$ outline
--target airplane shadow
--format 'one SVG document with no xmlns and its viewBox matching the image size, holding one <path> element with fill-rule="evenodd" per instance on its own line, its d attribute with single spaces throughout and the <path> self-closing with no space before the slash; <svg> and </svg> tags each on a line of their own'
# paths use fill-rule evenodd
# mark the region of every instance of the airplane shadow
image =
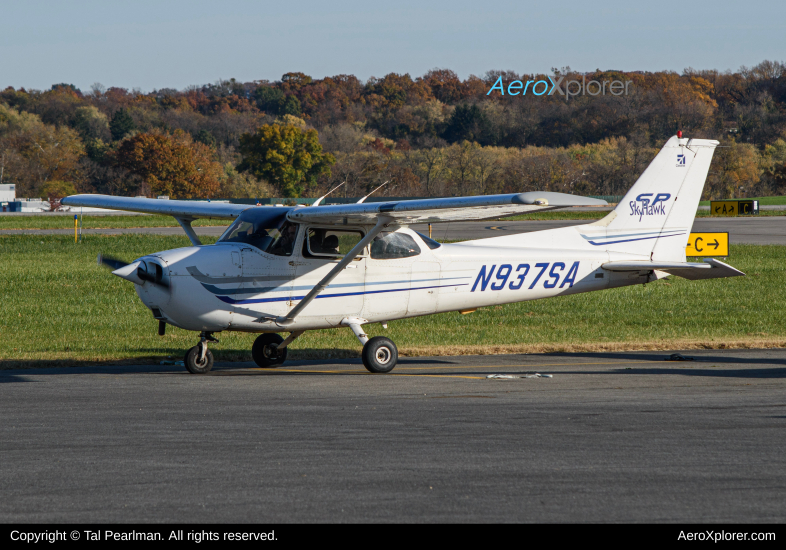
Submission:
<svg viewBox="0 0 786 550">
<path fill-rule="evenodd" d="M 526 355 L 529 360 L 527 365 L 521 365 L 517 360 L 521 355 L 510 355 L 512 366 L 499 363 L 498 372 L 511 374 L 537 372 L 544 374 L 585 376 L 674 375 L 694 377 L 769 379 L 786 378 L 786 349 L 782 357 L 744 357 L 748 353 L 761 353 L 761 350 L 734 350 L 734 355 L 719 353 L 701 355 L 682 352 L 685 357 L 695 357 L 694 361 L 666 362 L 669 352 L 587 352 L 567 353 L 561 352 Z M 189 376 L 183 365 L 171 364 L 180 358 L 173 351 L 171 359 L 162 360 L 161 356 L 113 363 L 56 360 L 0 361 L 0 384 L 35 381 L 27 375 L 100 374 L 173 374 Z M 362 360 L 356 356 L 318 359 L 298 359 L 287 361 L 282 369 L 260 369 L 250 360 L 225 361 L 221 359 L 222 352 L 210 374 L 228 376 L 329 376 L 370 375 L 362 366 Z M 409 376 L 429 375 L 484 377 L 498 370 L 486 368 L 479 369 L 471 365 L 462 365 L 466 358 L 455 357 L 433 358 L 404 357 L 399 359 L 399 366 L 408 367 L 405 373 Z M 545 364 L 560 357 L 569 363 L 578 359 L 611 360 L 619 363 L 589 370 L 571 370 L 551 369 L 546 364 L 541 369 L 533 358 L 542 358 Z M 238 358 L 247 358 L 248 354 L 246 350 L 223 350 L 230 356 L 236 353 Z M 457 367 L 444 370 L 430 370 L 429 366 L 451 366 Z M 648 365 L 634 364 L 626 365 L 625 361 L 652 361 Z M 725 368 L 726 365 L 751 365 L 743 368 Z M 338 356 L 343 352 L 357 353 L 351 350 L 336 350 Z M 334 370 L 343 366 L 352 366 L 350 370 Z M 394 369 L 393 374 L 405 374 Z M 423 366 L 423 371 L 412 367 Z M 750 368 L 759 364 L 761 368 Z"/>
<path fill-rule="evenodd" d="M 183 364 L 173 364 L 177 361 L 182 361 L 182 352 L 173 351 L 162 357 L 161 355 L 118 362 L 104 362 L 60 360 L 0 360 L 0 384 L 12 382 L 32 382 L 25 375 L 111 374 L 154 373 L 187 373 Z M 353 350 L 335 350 L 338 357 L 315 359 L 295 359 L 286 361 L 286 367 L 292 368 L 303 367 L 328 367 L 338 365 L 356 365 L 360 367 L 359 373 L 368 373 L 362 366 L 362 361 Z M 257 370 L 257 365 L 252 362 L 247 350 L 222 350 L 212 371 L 223 372 L 253 368 Z M 454 364 L 449 358 L 439 359 L 400 358 L 398 364 L 403 366 L 412 364 L 425 365 L 435 365 Z M 161 354 L 161 349 L 142 350 Z M 282 372 L 282 374 L 296 375 L 310 373 L 290 373 Z"/>
</svg>

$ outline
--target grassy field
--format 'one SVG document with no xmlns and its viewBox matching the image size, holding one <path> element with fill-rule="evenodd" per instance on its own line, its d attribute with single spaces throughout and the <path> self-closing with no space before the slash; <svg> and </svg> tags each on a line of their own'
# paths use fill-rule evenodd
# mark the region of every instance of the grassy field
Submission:
<svg viewBox="0 0 786 550">
<path fill-rule="evenodd" d="M 388 331 L 375 324 L 368 327 L 370 335 L 386 334 L 398 344 L 402 355 L 639 349 L 664 349 L 706 347 L 766 347 L 786 345 L 786 321 L 782 304 L 786 303 L 785 269 L 786 247 L 772 246 L 732 245 L 730 263 L 747 273 L 748 277 L 694 282 L 674 277 L 648 285 L 481 309 L 470 315 L 450 313 L 392 322 Z M 95 258 L 99 251 L 130 260 L 149 252 L 182 246 L 182 238 L 148 235 L 90 236 L 77 246 L 66 236 L 0 236 L 0 280 L 4 281 L 0 293 L 0 368 L 79 364 L 85 362 L 122 362 L 148 360 L 182 359 L 184 350 L 196 344 L 196 334 L 169 327 L 165 337 L 156 336 L 157 323 L 138 299 L 131 285 L 96 265 Z M 293 344 L 291 358 L 359 356 L 361 346 L 348 329 L 309 332 Z M 218 360 L 249 360 L 253 334 L 221 333 L 221 343 L 211 347 Z"/>
<path fill-rule="evenodd" d="M 171 216 L 137 215 L 103 215 L 84 215 L 82 221 L 83 229 L 133 228 L 142 227 L 179 227 L 178 222 Z M 21 215 L 6 216 L 0 215 L 0 230 L 17 229 L 68 229 L 73 230 L 74 224 L 73 216 L 59 215 Z M 191 226 L 227 226 L 230 222 L 226 220 L 218 220 L 198 219 L 193 222 Z"/>
</svg>

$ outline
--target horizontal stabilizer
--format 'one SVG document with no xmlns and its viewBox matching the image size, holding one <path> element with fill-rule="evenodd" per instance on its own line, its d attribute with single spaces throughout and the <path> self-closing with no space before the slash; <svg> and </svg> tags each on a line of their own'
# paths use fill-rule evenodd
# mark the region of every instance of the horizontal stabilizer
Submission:
<svg viewBox="0 0 786 550">
<path fill-rule="evenodd" d="M 705 259 L 703 263 L 679 262 L 624 261 L 607 262 L 601 266 L 604 270 L 615 272 L 638 272 L 645 273 L 651 271 L 661 271 L 691 280 L 695 280 L 741 276 L 746 274 L 724 263 L 714 259 Z"/>
</svg>

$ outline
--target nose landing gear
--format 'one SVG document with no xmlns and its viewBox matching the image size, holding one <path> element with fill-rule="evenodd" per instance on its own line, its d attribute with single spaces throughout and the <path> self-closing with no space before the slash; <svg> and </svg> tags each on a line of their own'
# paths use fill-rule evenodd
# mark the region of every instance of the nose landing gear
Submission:
<svg viewBox="0 0 786 550">
<path fill-rule="evenodd" d="M 200 335 L 201 340 L 199 344 L 186 352 L 184 359 L 184 363 L 187 370 L 193 374 L 205 374 L 211 370 L 214 362 L 212 353 L 208 348 L 207 341 L 219 343 L 219 340 L 212 336 L 212 333 L 206 332 L 202 332 Z"/>
</svg>

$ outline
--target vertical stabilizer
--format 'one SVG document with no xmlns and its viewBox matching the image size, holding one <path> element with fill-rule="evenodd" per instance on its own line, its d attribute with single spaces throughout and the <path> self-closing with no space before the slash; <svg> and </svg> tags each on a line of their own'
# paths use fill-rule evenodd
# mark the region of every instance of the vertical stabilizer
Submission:
<svg viewBox="0 0 786 550">
<path fill-rule="evenodd" d="M 593 246 L 604 247 L 610 251 L 649 256 L 653 260 L 684 261 L 686 245 L 703 189 L 717 141 L 681 138 L 674 136 L 669 140 L 615 209 L 606 218 L 585 227 L 589 230 L 585 237 Z"/>
</svg>

